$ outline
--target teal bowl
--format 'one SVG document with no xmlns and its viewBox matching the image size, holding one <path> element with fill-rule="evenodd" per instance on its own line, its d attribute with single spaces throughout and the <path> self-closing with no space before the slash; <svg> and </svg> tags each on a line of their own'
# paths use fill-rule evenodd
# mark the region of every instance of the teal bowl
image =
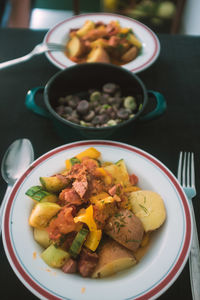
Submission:
<svg viewBox="0 0 200 300">
<path fill-rule="evenodd" d="M 148 121 L 153 120 L 162 115 L 166 109 L 166 102 L 162 94 L 156 91 L 148 90 L 138 76 L 131 72 L 121 67 L 110 64 L 98 63 L 86 63 L 69 67 L 57 73 L 52 77 L 50 79 L 44 87 L 36 87 L 28 91 L 25 101 L 26 107 L 35 113 L 43 117 L 47 117 L 53 122 L 55 127 L 64 138 L 68 136 L 72 128 L 79 132 L 83 136 L 89 138 L 105 138 L 110 136 L 120 128 L 129 126 L 139 120 L 142 121 Z M 138 104 L 141 109 L 131 118 L 116 125 L 96 128 L 97 127 L 88 127 L 71 122 L 63 118 L 56 112 L 55 108 L 57 100 L 65 95 L 80 93 L 88 90 L 92 88 L 99 89 L 108 82 L 113 82 L 120 86 L 122 93 L 126 93 L 127 90 L 134 95 L 140 95 Z M 154 109 L 147 113 L 144 112 L 153 96 L 156 104 Z M 43 93 L 43 97 L 45 106 L 36 104 L 36 98 L 38 93 Z"/>
</svg>

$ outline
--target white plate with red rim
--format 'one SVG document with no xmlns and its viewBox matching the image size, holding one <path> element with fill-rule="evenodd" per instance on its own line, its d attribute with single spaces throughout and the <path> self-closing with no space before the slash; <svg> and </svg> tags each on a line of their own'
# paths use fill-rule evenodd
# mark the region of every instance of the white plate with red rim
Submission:
<svg viewBox="0 0 200 300">
<path fill-rule="evenodd" d="M 189 205 L 185 194 L 175 177 L 166 166 L 154 157 L 141 149 L 125 144 L 113 141 L 96 140 L 92 141 L 82 141 L 61 146 L 46 153 L 35 161 L 16 183 L 9 198 L 7 207 L 4 212 L 3 225 L 3 243 L 7 257 L 15 273 L 25 286 L 40 299 L 52 299 L 91 300 L 95 299 L 124 300 L 135 299 L 140 300 L 157 298 L 168 289 L 180 274 L 187 260 L 189 254 L 192 234 L 192 225 Z M 167 218 L 163 226 L 155 233 L 149 249 L 141 261 L 135 266 L 125 271 L 104 279 L 97 279 L 83 278 L 78 275 L 65 274 L 61 270 L 48 267 L 40 257 L 41 247 L 34 241 L 32 229 L 28 224 L 28 218 L 33 205 L 32 201 L 24 194 L 32 185 L 39 185 L 39 176 L 49 176 L 64 169 L 66 159 L 74 156 L 89 147 L 94 147 L 102 152 L 102 160 L 116 162 L 123 157 L 130 173 L 135 173 L 139 178 L 139 186 L 143 189 L 152 190 L 160 194 L 164 201 L 167 214 Z"/>
<path fill-rule="evenodd" d="M 107 13 L 91 13 L 89 14 L 84 14 L 72 17 L 61 22 L 52 27 L 48 32 L 44 38 L 44 42 L 63 44 L 66 44 L 69 35 L 69 30 L 75 28 L 79 28 L 83 25 L 86 20 L 91 20 L 96 22 L 101 21 L 108 23 L 112 20 L 118 20 L 121 26 L 131 28 L 138 38 L 142 43 L 142 50 L 140 54 L 136 59 L 122 66 L 123 67 L 135 73 L 137 73 L 144 70 L 150 66 L 155 62 L 159 55 L 160 51 L 160 44 L 158 38 L 154 32 L 149 28 L 145 25 L 138 21 L 125 16 L 115 14 Z M 76 64 L 70 60 L 64 53 L 60 52 L 46 52 L 45 54 L 50 61 L 59 68 L 62 69 Z"/>
</svg>

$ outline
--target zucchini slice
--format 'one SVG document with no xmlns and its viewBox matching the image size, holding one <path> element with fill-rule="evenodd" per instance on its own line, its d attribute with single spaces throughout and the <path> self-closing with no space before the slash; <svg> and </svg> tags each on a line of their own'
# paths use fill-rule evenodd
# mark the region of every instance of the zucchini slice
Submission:
<svg viewBox="0 0 200 300">
<path fill-rule="evenodd" d="M 89 231 L 88 230 L 83 228 L 83 229 L 80 230 L 77 234 L 75 238 L 72 243 L 71 248 L 70 246 L 69 252 L 72 257 L 76 258 L 79 253 L 80 253 L 82 246 L 84 242 L 85 241 Z"/>
<path fill-rule="evenodd" d="M 33 234 L 34 232 L 34 237 L 35 241 L 43 247 L 46 248 L 50 246 L 51 242 L 50 238 L 49 240 L 49 235 L 47 231 L 44 229 L 42 229 L 34 228 Z"/>
<path fill-rule="evenodd" d="M 43 190 L 42 186 L 34 186 L 29 189 L 26 191 L 28 192 L 24 193 L 32 199 L 38 202 L 57 202 L 58 199 L 56 195 L 52 194 L 47 191 Z"/>
<path fill-rule="evenodd" d="M 41 257 L 45 262 L 45 263 L 51 267 L 58 268 L 62 267 L 64 264 L 70 257 L 69 253 L 63 250 L 64 249 L 56 248 L 53 243 L 49 247 L 42 252 Z"/>
<path fill-rule="evenodd" d="M 50 176 L 52 177 L 40 177 L 40 181 L 44 189 L 48 191 L 49 192 L 59 192 L 66 187 L 67 187 L 68 184 L 67 184 L 59 179 L 59 178 L 55 176 Z"/>
</svg>

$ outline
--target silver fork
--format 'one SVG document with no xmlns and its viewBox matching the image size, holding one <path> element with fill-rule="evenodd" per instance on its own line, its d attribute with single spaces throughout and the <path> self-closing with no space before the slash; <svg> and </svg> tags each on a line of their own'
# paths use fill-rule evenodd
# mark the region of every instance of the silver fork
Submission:
<svg viewBox="0 0 200 300">
<path fill-rule="evenodd" d="M 184 190 L 186 195 L 187 195 L 188 201 L 190 205 L 193 224 L 193 233 L 191 245 L 191 249 L 189 257 L 189 264 L 190 276 L 191 288 L 193 300 L 200 300 L 200 253 L 198 235 L 196 223 L 194 210 L 192 202 L 192 198 L 196 196 L 195 180 L 194 159 L 194 153 L 190 152 L 181 153 L 180 151 L 177 177 Z"/>
<path fill-rule="evenodd" d="M 26 55 L 22 57 L 11 60 L 1 63 L 0 64 L 0 70 L 11 66 L 19 63 L 24 62 L 32 58 L 33 56 L 41 54 L 48 51 L 64 51 L 65 49 L 65 45 L 53 43 L 41 43 L 34 47 L 32 51 Z"/>
</svg>

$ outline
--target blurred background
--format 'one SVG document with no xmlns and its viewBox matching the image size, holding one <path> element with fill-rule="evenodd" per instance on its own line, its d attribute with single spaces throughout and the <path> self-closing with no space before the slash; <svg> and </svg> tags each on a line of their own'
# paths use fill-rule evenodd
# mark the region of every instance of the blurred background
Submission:
<svg viewBox="0 0 200 300">
<path fill-rule="evenodd" d="M 109 12 L 124 15 L 138 20 L 150 27 L 154 31 L 157 33 L 184 34 L 193 35 L 200 35 L 200 20 L 199 16 L 200 6 L 200 1 L 192 0 L 92 0 L 24 0 L 0 0 L 0 23 L 2 27 L 12 27 L 38 29 L 48 29 L 59 22 L 74 15 L 83 13 L 100 12 Z"/>
</svg>

